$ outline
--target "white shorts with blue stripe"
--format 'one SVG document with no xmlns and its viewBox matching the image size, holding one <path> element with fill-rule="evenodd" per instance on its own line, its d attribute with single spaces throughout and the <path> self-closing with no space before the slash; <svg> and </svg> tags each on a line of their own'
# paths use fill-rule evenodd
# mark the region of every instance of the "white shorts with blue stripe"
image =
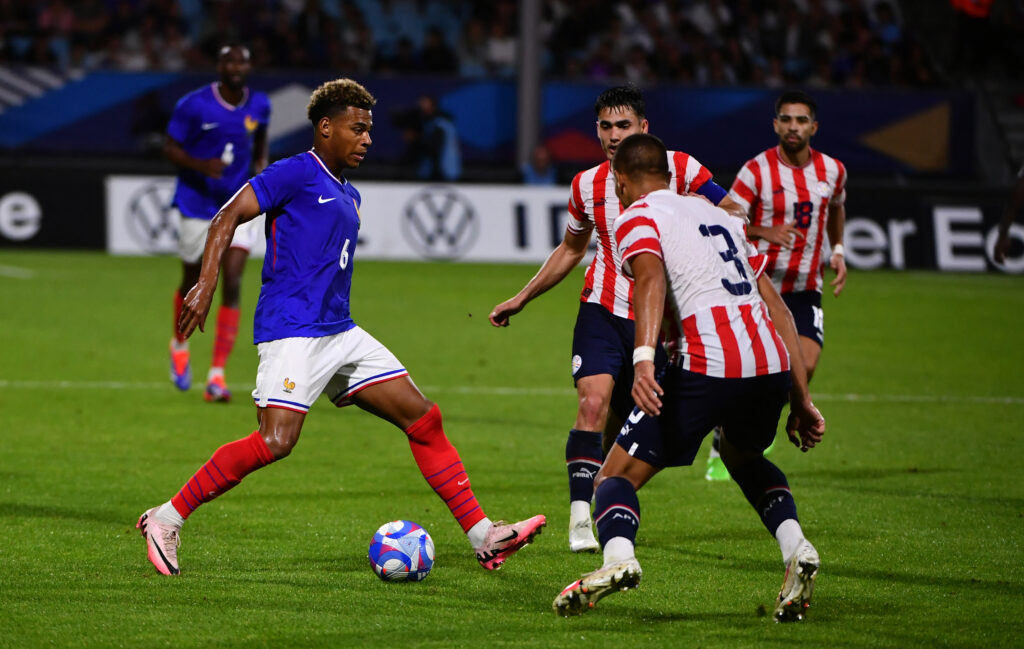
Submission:
<svg viewBox="0 0 1024 649">
<path fill-rule="evenodd" d="M 329 336 L 312 338 L 302 337 L 280 339 L 258 344 L 259 360 L 256 385 L 252 393 L 255 404 L 259 407 L 277 407 L 306 413 L 317 397 L 323 392 L 338 407 L 350 405 L 352 395 L 373 385 L 408 375 L 407 371 L 394 354 L 364 330 L 357 326 L 347 331 Z"/>
</svg>

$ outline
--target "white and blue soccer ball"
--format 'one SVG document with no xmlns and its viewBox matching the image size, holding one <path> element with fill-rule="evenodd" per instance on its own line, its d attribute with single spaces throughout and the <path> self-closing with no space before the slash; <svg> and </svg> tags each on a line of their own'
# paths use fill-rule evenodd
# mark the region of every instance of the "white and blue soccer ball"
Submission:
<svg viewBox="0 0 1024 649">
<path fill-rule="evenodd" d="M 382 525 L 375 533 L 369 547 L 368 557 L 373 570 L 384 581 L 419 581 L 425 579 L 433 566 L 435 554 L 433 542 L 427 531 L 413 521 L 397 520 Z"/>
</svg>

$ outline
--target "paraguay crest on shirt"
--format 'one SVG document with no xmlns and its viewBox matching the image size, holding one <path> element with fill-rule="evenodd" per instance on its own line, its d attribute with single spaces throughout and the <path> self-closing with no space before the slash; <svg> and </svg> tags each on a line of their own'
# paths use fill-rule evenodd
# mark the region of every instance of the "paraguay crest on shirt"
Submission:
<svg viewBox="0 0 1024 649">
<path fill-rule="evenodd" d="M 819 181 L 816 186 L 816 192 L 821 198 L 827 199 L 831 196 L 832 192 L 832 188 L 828 183 L 823 181 Z"/>
</svg>

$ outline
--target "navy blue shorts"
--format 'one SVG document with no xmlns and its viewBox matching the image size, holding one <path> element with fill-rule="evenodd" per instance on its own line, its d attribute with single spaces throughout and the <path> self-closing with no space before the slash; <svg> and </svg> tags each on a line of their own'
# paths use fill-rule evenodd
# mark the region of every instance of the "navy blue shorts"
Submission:
<svg viewBox="0 0 1024 649">
<path fill-rule="evenodd" d="M 782 408 L 788 401 L 791 380 L 789 371 L 756 377 L 732 379 L 716 378 L 688 371 L 672 363 L 660 374 L 659 383 L 663 389 L 661 415 L 651 418 L 637 408 L 632 411 L 615 442 L 634 457 L 658 467 L 691 465 L 705 437 L 719 423 L 730 442 L 740 449 L 761 452 L 769 446 L 775 437 Z"/>
<path fill-rule="evenodd" d="M 629 319 L 615 316 L 599 304 L 581 302 L 574 330 L 572 349 L 572 371 L 574 383 L 583 377 L 604 374 L 612 375 L 615 383 L 610 405 L 612 410 L 620 419 L 624 419 L 632 410 L 634 405 L 631 395 L 633 376 L 632 356 L 635 345 L 635 322 Z M 667 356 L 662 345 L 656 345 L 655 368 L 663 368 L 667 363 Z"/>
<path fill-rule="evenodd" d="M 793 315 L 798 335 L 813 339 L 819 346 L 823 347 L 824 339 L 823 310 L 821 306 L 821 293 L 814 291 L 801 291 L 799 292 L 787 293 L 780 295 Z"/>
</svg>

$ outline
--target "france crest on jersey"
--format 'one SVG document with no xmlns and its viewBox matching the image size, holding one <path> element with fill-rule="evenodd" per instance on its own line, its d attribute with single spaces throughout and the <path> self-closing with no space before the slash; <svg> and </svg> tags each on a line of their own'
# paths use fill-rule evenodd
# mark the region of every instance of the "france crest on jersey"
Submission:
<svg viewBox="0 0 1024 649">
<path fill-rule="evenodd" d="M 256 130 L 269 124 L 271 106 L 267 94 L 246 90 L 242 101 L 237 107 L 225 101 L 219 94 L 216 82 L 187 94 L 177 103 L 167 128 L 167 134 L 178 143 L 190 156 L 201 159 L 220 158 L 227 164 L 222 177 L 216 180 L 191 169 L 180 169 L 172 204 L 186 217 L 211 220 L 220 207 L 248 180 L 253 157 L 253 141 Z"/>
<path fill-rule="evenodd" d="M 255 192 L 261 210 L 266 213 L 266 232 L 267 246 L 262 275 L 262 286 L 255 313 L 254 340 L 255 344 L 292 337 L 321 337 L 346 331 L 356 326 L 350 315 L 349 304 L 354 255 L 360 223 L 359 210 L 361 199 L 357 190 L 346 180 L 335 178 L 313 150 L 275 162 L 249 181 Z"/>
</svg>

